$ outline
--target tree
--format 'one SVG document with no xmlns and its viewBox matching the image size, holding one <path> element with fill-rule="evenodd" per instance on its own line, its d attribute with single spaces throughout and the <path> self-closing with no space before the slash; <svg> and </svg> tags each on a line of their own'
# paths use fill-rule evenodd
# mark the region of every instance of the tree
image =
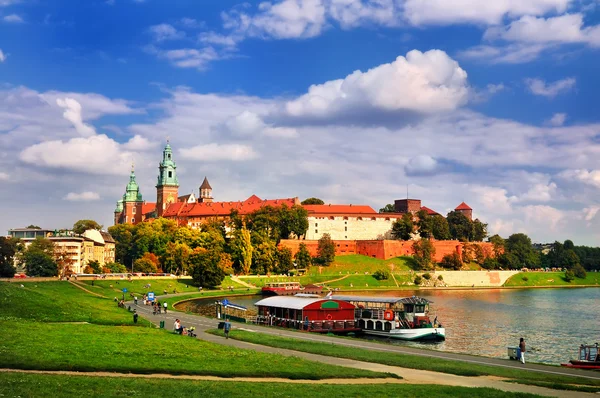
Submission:
<svg viewBox="0 0 600 398">
<path fill-rule="evenodd" d="M 180 275 L 188 270 L 189 258 L 193 250 L 185 243 L 175 242 L 168 242 L 164 255 L 160 259 L 161 266 L 164 272 Z"/>
<path fill-rule="evenodd" d="M 435 254 L 435 248 L 432 243 L 429 239 L 421 239 L 413 243 L 414 258 L 416 262 L 420 269 L 428 269 L 432 268 L 433 264 L 433 257 Z"/>
<path fill-rule="evenodd" d="M 328 266 L 334 261 L 335 257 L 335 245 L 331 238 L 329 234 L 325 233 L 319 240 L 318 243 L 316 261 L 320 264 L 324 266 Z"/>
<path fill-rule="evenodd" d="M 30 225 L 25 228 L 30 229 L 40 229 L 42 228 L 36 225 Z"/>
<path fill-rule="evenodd" d="M 135 225 L 129 224 L 120 224 L 109 227 L 108 231 L 115 241 L 115 260 L 120 263 L 125 265 L 131 267 L 134 258 L 133 247 L 133 236 L 135 232 Z"/>
<path fill-rule="evenodd" d="M 540 258 L 538 252 L 533 248 L 530 237 L 523 233 L 517 233 L 512 235 L 505 241 L 505 253 L 500 258 L 500 262 L 512 269 L 523 267 L 534 268 L 540 265 Z"/>
<path fill-rule="evenodd" d="M 310 267 L 312 260 L 312 258 L 309 252 L 305 243 L 301 243 L 297 252 L 294 257 L 296 267 L 299 269 L 306 269 Z"/>
<path fill-rule="evenodd" d="M 15 274 L 16 270 L 14 266 L 14 261 L 15 255 L 17 251 L 17 243 L 15 239 L 11 238 L 4 237 L 0 237 L 0 277 L 8 278 L 12 278 Z"/>
<path fill-rule="evenodd" d="M 482 222 L 478 219 L 475 219 L 472 223 L 472 229 L 471 240 L 474 241 L 480 242 L 484 240 L 487 236 L 487 230 L 488 224 Z"/>
<path fill-rule="evenodd" d="M 90 260 L 87 265 L 91 268 L 94 274 L 101 274 L 102 272 L 102 267 L 99 262 L 98 260 Z"/>
<path fill-rule="evenodd" d="M 213 288 L 220 285 L 225 277 L 225 273 L 219 265 L 221 261 L 221 253 L 217 250 L 209 250 L 202 248 L 196 248 L 190 256 L 190 274 L 196 285 L 208 288 Z"/>
<path fill-rule="evenodd" d="M 460 270 L 462 267 L 463 263 L 461 257 L 458 252 L 454 252 L 450 254 L 447 254 L 444 256 L 439 264 L 442 267 L 447 269 Z"/>
<path fill-rule="evenodd" d="M 222 252 L 220 255 L 219 268 L 222 269 L 225 274 L 233 274 L 233 262 L 230 254 L 228 253 Z"/>
<path fill-rule="evenodd" d="M 396 212 L 395 207 L 393 204 L 386 204 L 384 207 L 379 209 L 379 213 L 394 213 Z"/>
<path fill-rule="evenodd" d="M 30 252 L 28 251 L 24 257 L 26 265 L 27 276 L 47 277 L 52 277 L 58 275 L 58 270 L 57 266 L 55 262 L 51 256 L 45 253 L 38 251 Z"/>
<path fill-rule="evenodd" d="M 420 237 L 428 239 L 432 237 L 433 233 L 432 217 L 425 210 L 421 210 L 417 212 L 418 221 L 417 222 L 417 226 L 419 233 Z"/>
<path fill-rule="evenodd" d="M 308 229 L 308 211 L 301 206 L 294 205 L 290 209 L 284 203 L 279 209 L 279 224 L 280 222 L 279 231 L 280 233 L 277 240 L 277 244 L 280 239 L 288 239 L 292 236 L 299 237 L 304 235 Z"/>
<path fill-rule="evenodd" d="M 93 229 L 94 230 L 101 230 L 103 226 L 97 223 L 96 221 L 92 220 L 79 220 L 74 224 L 72 229 L 74 233 L 80 235 L 84 233 L 87 230 Z"/>
<path fill-rule="evenodd" d="M 470 241 L 471 239 L 473 229 L 471 221 L 462 213 L 458 211 L 451 211 L 447 216 L 447 221 L 449 225 L 449 229 L 452 239 L 463 241 Z"/>
<path fill-rule="evenodd" d="M 158 257 L 154 254 L 148 252 L 134 262 L 134 272 L 150 273 L 154 273 L 158 272 L 158 266 L 159 262 Z"/>
<path fill-rule="evenodd" d="M 563 244 L 565 250 L 574 250 L 575 248 L 574 243 L 570 240 L 565 240 Z"/>
<path fill-rule="evenodd" d="M 433 237 L 437 240 L 447 240 L 451 239 L 448 221 L 447 222 L 446 218 L 440 215 L 435 215 L 431 217 L 431 229 Z"/>
<path fill-rule="evenodd" d="M 73 266 L 76 261 L 68 251 L 66 247 L 62 246 L 63 247 L 57 247 L 54 254 L 55 261 L 57 265 L 59 278 L 65 277 L 69 276 L 73 274 Z"/>
<path fill-rule="evenodd" d="M 491 236 L 488 240 L 493 246 L 494 257 L 498 259 L 503 252 L 504 252 L 505 240 L 502 238 L 497 234 Z"/>
<path fill-rule="evenodd" d="M 586 278 L 586 272 L 584 268 L 579 264 L 576 264 L 571 270 L 574 274 L 575 277 L 582 279 Z"/>
<path fill-rule="evenodd" d="M 308 198 L 301 202 L 302 205 L 323 205 L 324 203 L 324 201 L 318 198 L 312 197 L 310 198 Z"/>
<path fill-rule="evenodd" d="M 292 253 L 290 249 L 286 247 L 278 247 L 276 254 L 276 272 L 280 274 L 287 274 L 293 267 L 293 260 Z"/>
<path fill-rule="evenodd" d="M 122 264 L 120 264 L 116 262 L 106 263 L 105 268 L 111 273 L 125 273 L 128 271 L 126 267 Z"/>
<path fill-rule="evenodd" d="M 252 245 L 254 249 L 252 259 L 252 269 L 255 274 L 267 274 L 273 271 L 273 266 L 275 265 L 276 257 L 276 247 L 274 241 L 270 239 L 265 233 L 252 232 Z"/>
<path fill-rule="evenodd" d="M 249 275 L 252 264 L 253 252 L 253 248 L 250 231 L 244 226 L 239 229 L 234 231 L 234 236 L 230 244 L 232 254 L 232 258 L 234 262 L 234 267 L 237 265 L 238 270 L 245 275 Z"/>
<path fill-rule="evenodd" d="M 411 213 L 405 213 L 401 218 L 395 221 L 392 225 L 392 235 L 395 239 L 402 240 L 409 240 L 413 231 L 414 227 L 413 218 Z"/>
</svg>

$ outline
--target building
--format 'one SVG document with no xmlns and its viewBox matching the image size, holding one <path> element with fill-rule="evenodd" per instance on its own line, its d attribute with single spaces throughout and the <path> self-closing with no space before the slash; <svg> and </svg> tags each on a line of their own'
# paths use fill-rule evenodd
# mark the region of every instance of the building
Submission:
<svg viewBox="0 0 600 398">
<path fill-rule="evenodd" d="M 90 230 L 86 231 L 81 235 L 77 235 L 70 231 L 64 231 L 41 229 L 17 228 L 8 231 L 8 236 L 18 238 L 24 243 L 26 248 L 37 238 L 45 238 L 54 243 L 55 251 L 55 258 L 63 257 L 69 258 L 71 270 L 76 273 L 82 273 L 84 269 L 90 261 L 98 261 L 102 266 L 115 260 L 115 241 L 109 233 L 102 231 Z M 21 272 L 24 270 L 17 270 Z"/>
<path fill-rule="evenodd" d="M 460 205 L 455 208 L 455 211 L 459 212 L 466 216 L 469 220 L 472 220 L 472 213 L 473 211 L 471 207 L 469 206 L 464 202 L 463 201 Z"/>
<path fill-rule="evenodd" d="M 177 221 L 179 225 L 186 225 L 196 229 L 208 219 L 228 219 L 232 211 L 236 211 L 241 215 L 245 215 L 267 206 L 277 207 L 284 204 L 288 206 L 301 205 L 298 197 L 281 199 L 265 200 L 253 195 L 243 201 L 215 202 L 213 196 L 212 188 L 206 176 L 199 188 L 197 198 L 193 193 L 179 196 L 179 183 L 177 175 L 177 169 L 171 145 L 167 142 L 162 155 L 162 159 L 158 167 L 158 177 L 156 187 L 156 202 L 148 202 L 144 201 L 137 182 L 133 167 L 123 197 L 118 201 L 114 214 L 114 225 L 123 223 L 134 224 L 153 218 L 162 217 Z"/>
</svg>

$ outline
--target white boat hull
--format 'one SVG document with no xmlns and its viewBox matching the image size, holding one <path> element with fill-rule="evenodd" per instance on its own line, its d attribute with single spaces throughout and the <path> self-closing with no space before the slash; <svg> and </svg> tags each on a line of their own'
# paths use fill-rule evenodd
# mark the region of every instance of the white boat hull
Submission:
<svg viewBox="0 0 600 398">
<path fill-rule="evenodd" d="M 373 330 L 369 330 L 363 329 L 362 332 L 366 334 L 411 341 L 418 340 L 427 340 L 440 341 L 445 340 L 445 328 L 427 328 L 405 329 L 393 329 L 389 331 Z"/>
</svg>

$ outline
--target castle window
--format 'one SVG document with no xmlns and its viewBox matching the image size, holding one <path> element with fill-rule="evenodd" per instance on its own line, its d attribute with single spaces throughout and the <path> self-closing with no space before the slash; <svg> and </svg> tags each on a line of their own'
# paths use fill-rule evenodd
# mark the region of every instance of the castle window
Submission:
<svg viewBox="0 0 600 398">
<path fill-rule="evenodd" d="M 171 178 L 172 178 L 172 171 L 169 171 L 168 173 L 168 177 Z"/>
<path fill-rule="evenodd" d="M 318 227 L 318 223 L 315 223 L 315 227 Z"/>
<path fill-rule="evenodd" d="M 345 226 L 345 231 L 347 231 L 347 226 Z"/>
<path fill-rule="evenodd" d="M 136 214 L 136 207 L 133 207 L 132 209 L 132 213 L 135 214 Z"/>
<path fill-rule="evenodd" d="M 318 230 L 316 228 L 315 230 L 315 234 L 318 234 Z"/>
<path fill-rule="evenodd" d="M 168 154 L 168 158 L 170 161 L 171 158 L 171 154 Z"/>
<path fill-rule="evenodd" d="M 133 216 L 131 219 L 132 224 L 136 223 L 135 222 L 135 218 Z"/>
</svg>

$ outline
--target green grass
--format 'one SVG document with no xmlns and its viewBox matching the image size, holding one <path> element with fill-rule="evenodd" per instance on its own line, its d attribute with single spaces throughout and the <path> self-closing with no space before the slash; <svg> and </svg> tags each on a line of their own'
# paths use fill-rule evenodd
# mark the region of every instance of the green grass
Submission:
<svg viewBox="0 0 600 398">
<path fill-rule="evenodd" d="M 414 266 L 414 262 L 413 258 L 409 256 L 405 256 L 384 260 L 362 255 L 342 255 L 335 257 L 334 263 L 327 267 L 321 267 L 321 270 L 316 266 L 311 267 L 308 271 L 308 275 L 335 275 L 352 274 L 356 273 L 363 274 L 366 272 L 373 273 L 380 269 L 386 269 L 390 270 L 393 263 L 393 272 L 410 271 Z"/>
<path fill-rule="evenodd" d="M 471 396 L 485 398 L 513 397 L 518 398 L 538 397 L 536 395 L 521 393 L 510 393 L 488 388 L 475 388 L 422 385 L 401 385 L 395 384 L 363 385 L 301 384 L 279 383 L 248 383 L 229 381 L 202 381 L 159 379 L 93 377 L 87 376 L 40 375 L 13 373 L 1 373 L 0 378 L 0 396 L 15 396 L 26 397 L 55 396 L 58 391 L 61 397 L 79 397 L 83 396 L 106 397 L 117 397 L 134 396 L 144 397 L 165 396 L 177 398 L 204 397 L 279 397 L 363 397 L 367 398 L 397 396 L 409 398 L 442 398 Z"/>
<path fill-rule="evenodd" d="M 205 291 L 201 293 L 195 293 L 187 295 L 176 296 L 161 300 L 161 303 L 167 301 L 169 310 L 174 309 L 173 305 L 179 302 L 187 300 L 198 299 L 223 296 L 232 297 L 238 295 L 246 296 L 246 295 L 259 293 L 261 291 L 258 289 L 252 289 L 244 288 L 240 289 L 236 289 L 232 291 Z"/>
<path fill-rule="evenodd" d="M 600 380 L 585 379 L 574 377 L 542 374 L 519 369 L 511 369 L 493 366 L 477 365 L 456 361 L 428 358 L 414 355 L 387 353 L 383 354 L 379 351 L 349 347 L 328 343 L 289 338 L 239 330 L 230 331 L 230 338 L 258 344 L 318 354 L 401 367 L 447 373 L 465 376 L 481 376 L 488 375 L 508 378 L 521 383 L 535 382 L 550 383 L 563 386 L 563 389 L 570 389 L 570 384 L 600 387 Z M 223 333 L 218 330 L 211 330 L 210 333 L 219 335 Z"/>
<path fill-rule="evenodd" d="M 24 284 L 22 289 L 18 283 L 0 283 L 0 321 L 8 321 L 21 319 L 44 322 L 85 322 L 109 325 L 133 325 L 132 316 L 125 310 L 117 308 L 116 303 L 112 299 L 96 297 L 81 290 L 67 282 L 42 282 L 38 283 L 32 282 Z"/>
<path fill-rule="evenodd" d="M 153 292 L 157 295 L 161 295 L 166 290 L 169 295 L 175 291 L 179 293 L 188 292 L 197 292 L 198 288 L 192 285 L 192 279 L 134 279 L 131 282 L 126 279 L 116 280 L 81 280 L 77 282 L 83 285 L 92 292 L 106 296 L 110 298 L 116 297 L 121 298 L 123 294 L 122 289 L 127 287 L 126 299 L 129 299 L 131 294 L 137 295 L 140 300 L 146 292 Z M 152 285 L 149 288 L 144 287 L 148 284 Z"/>
<path fill-rule="evenodd" d="M 567 286 L 590 285 L 600 285 L 600 272 L 588 272 L 585 279 L 575 278 L 572 282 L 567 282 L 564 278 L 565 272 L 523 272 L 513 276 L 507 280 L 504 286 L 511 287 L 546 286 Z M 525 276 L 528 280 L 522 280 Z"/>
<path fill-rule="evenodd" d="M 152 328 L 82 324 L 54 324 L 23 321 L 9 321 L 0 323 L 0 367 L 18 369 L 96 371 L 105 371 L 143 373 L 159 373 L 252 377 L 279 377 L 295 379 L 323 379 L 341 377 L 355 378 L 360 377 L 386 377 L 386 374 L 357 369 L 352 369 L 318 363 L 294 357 L 263 353 L 215 344 L 174 334 L 170 331 Z"/>
</svg>

